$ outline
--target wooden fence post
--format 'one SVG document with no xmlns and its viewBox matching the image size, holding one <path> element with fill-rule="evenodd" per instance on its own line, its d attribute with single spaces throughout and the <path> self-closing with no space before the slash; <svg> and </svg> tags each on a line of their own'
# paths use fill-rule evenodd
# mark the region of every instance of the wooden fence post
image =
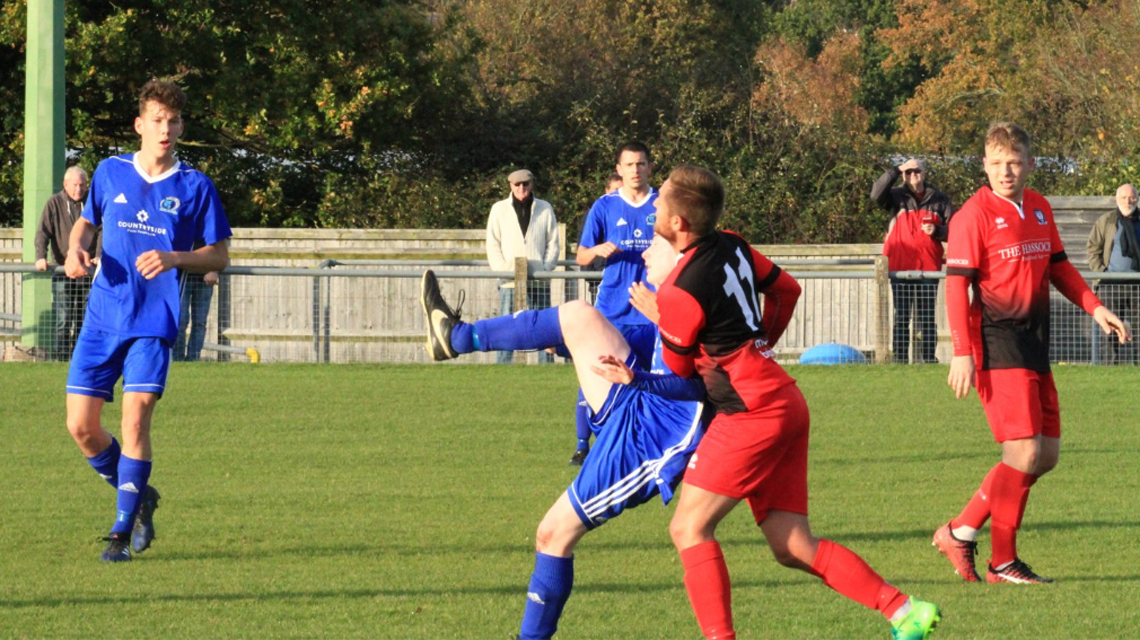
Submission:
<svg viewBox="0 0 1140 640">
<path fill-rule="evenodd" d="M 876 363 L 885 363 L 890 361 L 891 335 L 891 321 L 890 304 L 891 292 L 888 260 L 886 256 L 875 256 L 876 319 L 875 358 Z"/>
</svg>

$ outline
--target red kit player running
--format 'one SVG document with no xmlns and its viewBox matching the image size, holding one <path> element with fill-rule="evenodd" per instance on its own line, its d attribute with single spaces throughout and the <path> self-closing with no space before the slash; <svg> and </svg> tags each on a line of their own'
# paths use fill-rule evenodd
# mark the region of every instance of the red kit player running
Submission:
<svg viewBox="0 0 1140 640">
<path fill-rule="evenodd" d="M 687 469 L 670 533 L 685 568 L 684 582 L 699 625 L 707 638 L 734 638 L 729 579 L 724 557 L 714 535 L 719 522 L 742 500 L 746 500 L 778 563 L 809 572 L 843 595 L 881 613 L 891 622 L 894 638 L 925 639 L 941 616 L 936 605 L 909 598 L 884 580 L 864 560 L 844 546 L 812 535 L 807 516 L 807 463 L 809 416 L 807 405 L 795 382 L 774 359 L 773 347 L 787 326 L 801 290 L 797 282 L 735 234 L 715 230 L 724 202 L 724 186 L 714 172 L 684 164 L 674 169 L 659 192 L 655 231 L 683 254 L 657 294 L 665 363 L 680 377 L 700 372 L 717 413 Z"/>
<path fill-rule="evenodd" d="M 1014 124 L 994 123 L 986 134 L 984 163 L 989 185 L 980 189 L 955 216 L 950 229 L 947 256 L 946 301 L 954 349 L 948 381 L 958 398 L 967 396 L 971 384 L 976 387 L 995 440 L 1001 444 L 1001 461 L 991 469 L 961 514 L 936 532 L 932 543 L 950 560 L 958 574 L 967 582 L 980 581 L 974 565 L 977 532 L 991 516 L 992 553 L 986 581 L 1037 584 L 1053 581 L 1036 574 L 1017 556 L 1016 537 L 1032 485 L 1058 463 L 1060 444 L 1059 406 L 1049 361 L 1049 284 L 1091 315 L 1106 333 L 1115 332 L 1122 343 L 1131 339 L 1129 329 L 1095 296 L 1068 259 L 1058 235 L 1049 203 L 1039 194 L 1024 187 L 1033 166 L 1028 133 Z"/>
</svg>

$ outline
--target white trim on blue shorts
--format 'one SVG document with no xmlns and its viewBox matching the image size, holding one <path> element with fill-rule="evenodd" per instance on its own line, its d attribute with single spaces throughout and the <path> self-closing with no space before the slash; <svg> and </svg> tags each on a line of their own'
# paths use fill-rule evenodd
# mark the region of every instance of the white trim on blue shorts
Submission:
<svg viewBox="0 0 1140 640">
<path fill-rule="evenodd" d="M 697 405 L 690 428 L 682 440 L 667 449 L 660 458 L 645 461 L 634 471 L 609 488 L 584 503 L 579 498 L 572 483 L 570 489 L 574 492 L 575 500 L 592 523 L 611 506 L 625 501 L 658 476 L 660 469 L 672 459 L 683 452 L 692 442 L 701 425 L 701 420 L 703 413 L 703 401 Z"/>
</svg>

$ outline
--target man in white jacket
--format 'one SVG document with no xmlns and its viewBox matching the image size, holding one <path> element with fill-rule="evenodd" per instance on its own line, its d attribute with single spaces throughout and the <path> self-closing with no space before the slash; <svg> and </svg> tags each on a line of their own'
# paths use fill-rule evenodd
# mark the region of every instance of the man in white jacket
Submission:
<svg viewBox="0 0 1140 640">
<path fill-rule="evenodd" d="M 486 249 L 490 268 L 495 271 L 513 271 L 516 257 L 527 258 L 528 277 L 537 271 L 551 271 L 555 269 L 561 242 L 553 207 L 547 202 L 533 196 L 534 176 L 529 170 L 519 169 L 508 176 L 512 196 L 493 204 L 487 224 Z M 529 281 L 526 298 L 529 309 L 541 309 L 550 307 L 550 294 L 549 281 Z M 500 315 L 513 313 L 515 286 L 513 280 L 500 281 Z M 497 352 L 498 363 L 509 363 L 512 359 L 511 352 Z M 547 353 L 540 353 L 539 362 L 552 362 L 552 356 Z"/>
</svg>

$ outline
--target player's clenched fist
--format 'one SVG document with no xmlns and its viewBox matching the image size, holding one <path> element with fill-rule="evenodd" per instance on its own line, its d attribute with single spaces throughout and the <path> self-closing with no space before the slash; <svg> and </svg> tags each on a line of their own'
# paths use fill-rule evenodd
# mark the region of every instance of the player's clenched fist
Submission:
<svg viewBox="0 0 1140 640">
<path fill-rule="evenodd" d="M 149 250 L 139 255 L 136 261 L 136 268 L 143 277 L 148 280 L 152 279 L 161 273 L 176 267 L 174 254 L 168 252 L 153 250 Z"/>
<path fill-rule="evenodd" d="M 67 277 L 74 279 L 86 276 L 92 263 L 90 255 L 85 249 L 72 247 L 68 252 L 64 266 Z"/>
</svg>

